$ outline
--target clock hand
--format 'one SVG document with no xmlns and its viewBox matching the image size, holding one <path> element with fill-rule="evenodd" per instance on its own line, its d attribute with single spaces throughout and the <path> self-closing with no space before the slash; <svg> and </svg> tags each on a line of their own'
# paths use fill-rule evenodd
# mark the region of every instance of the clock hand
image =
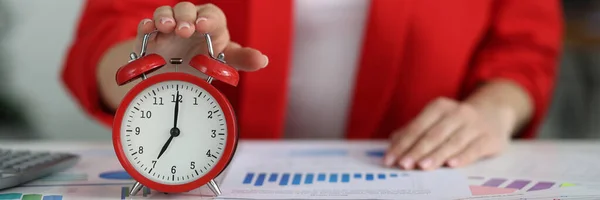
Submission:
<svg viewBox="0 0 600 200">
<path fill-rule="evenodd" d="M 157 158 L 158 160 L 161 157 L 166 150 L 170 144 L 173 138 L 179 136 L 180 132 L 178 128 L 172 128 L 170 131 L 171 136 L 169 138 L 165 144 L 163 146 Z"/>
<path fill-rule="evenodd" d="M 174 126 L 170 131 L 170 135 L 171 135 L 167 141 L 163 146 L 157 158 L 158 159 L 161 157 L 166 150 L 170 144 L 173 138 L 179 136 L 180 132 L 180 131 L 177 127 L 178 114 L 179 110 L 179 92 L 178 89 L 175 98 L 174 120 Z"/>
<path fill-rule="evenodd" d="M 176 102 L 175 103 L 174 120 L 174 126 L 172 127 L 177 128 L 178 115 L 179 109 L 179 92 L 177 89 L 177 93 L 175 99 Z"/>
<path fill-rule="evenodd" d="M 169 145 L 171 142 L 174 136 L 172 134 L 169 139 L 167 141 L 163 146 L 157 158 L 158 160 L 161 157 L 166 150 Z"/>
</svg>

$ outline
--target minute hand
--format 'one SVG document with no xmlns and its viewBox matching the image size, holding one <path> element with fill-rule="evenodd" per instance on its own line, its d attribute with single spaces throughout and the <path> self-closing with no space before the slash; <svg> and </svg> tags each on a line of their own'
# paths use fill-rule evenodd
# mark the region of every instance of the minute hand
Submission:
<svg viewBox="0 0 600 200">
<path fill-rule="evenodd" d="M 174 126 L 172 127 L 176 128 L 177 126 L 178 117 L 179 107 L 179 92 L 177 89 L 177 93 L 175 98 L 175 102 L 174 117 Z"/>
</svg>

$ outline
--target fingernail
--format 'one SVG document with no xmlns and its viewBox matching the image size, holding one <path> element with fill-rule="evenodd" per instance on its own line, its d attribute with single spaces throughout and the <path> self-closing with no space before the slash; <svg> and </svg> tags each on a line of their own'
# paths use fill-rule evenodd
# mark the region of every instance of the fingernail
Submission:
<svg viewBox="0 0 600 200">
<path fill-rule="evenodd" d="M 207 21 L 208 19 L 204 17 L 201 17 L 197 19 L 195 23 L 197 24 L 202 21 Z"/>
<path fill-rule="evenodd" d="M 430 167 L 432 163 L 432 160 L 430 159 L 426 159 L 422 161 L 419 164 L 420 167 L 424 169 L 426 169 Z"/>
<path fill-rule="evenodd" d="M 458 159 L 455 158 L 450 160 L 449 159 L 448 164 L 450 167 L 454 167 L 458 165 L 459 163 L 458 164 Z"/>
<path fill-rule="evenodd" d="M 147 24 L 148 23 L 153 21 L 149 19 L 144 19 L 143 21 L 143 25 Z"/>
<path fill-rule="evenodd" d="M 266 67 L 267 66 L 269 62 L 269 58 L 265 55 L 263 55 L 265 58 L 265 63 L 262 68 Z"/>
<path fill-rule="evenodd" d="M 180 30 L 185 28 L 188 29 L 191 27 L 189 23 L 187 22 L 182 22 L 181 24 L 180 22 L 178 29 Z"/>
<path fill-rule="evenodd" d="M 411 158 L 405 158 L 400 161 L 400 165 L 405 169 L 411 169 L 414 162 Z"/>
<path fill-rule="evenodd" d="M 175 21 L 173 19 L 169 18 L 161 18 L 160 20 L 161 24 L 173 23 Z"/>
<path fill-rule="evenodd" d="M 387 156 L 384 160 L 384 164 L 387 168 L 388 167 L 392 166 L 395 158 L 392 156 Z"/>
</svg>

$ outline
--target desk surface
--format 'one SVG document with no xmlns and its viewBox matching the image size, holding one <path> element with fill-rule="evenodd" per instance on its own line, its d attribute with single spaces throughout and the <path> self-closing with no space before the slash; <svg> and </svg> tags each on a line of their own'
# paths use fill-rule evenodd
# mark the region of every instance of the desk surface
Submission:
<svg viewBox="0 0 600 200">
<path fill-rule="evenodd" d="M 592 140 L 562 140 L 558 141 L 546 140 L 539 140 L 535 141 L 514 141 L 505 152 L 498 156 L 478 162 L 470 166 L 460 169 L 468 178 L 472 186 L 489 186 L 501 188 L 506 186 L 515 180 L 528 180 L 531 188 L 537 182 L 552 183 L 557 186 L 563 184 L 591 183 L 600 182 L 600 173 L 597 169 L 600 164 L 600 141 Z M 73 152 L 82 155 L 82 159 L 76 168 L 87 168 L 94 173 L 102 174 L 108 171 L 122 170 L 115 156 L 110 142 L 80 142 L 58 141 L 0 141 L 0 147 L 7 148 L 37 150 L 64 151 Z M 28 187 L 15 188 L 7 191 L 0 191 L 0 194 L 8 192 L 39 193 L 49 189 L 43 187 L 49 185 L 58 179 L 69 179 L 55 186 L 67 188 L 70 180 L 75 184 L 82 184 L 90 182 L 100 183 L 99 186 L 107 181 L 97 177 L 70 171 L 60 174 L 52 180 L 38 181 Z M 259 144 L 283 146 L 291 148 L 295 145 L 318 144 L 324 144 L 330 147 L 359 145 L 361 146 L 368 145 L 384 147 L 387 145 L 386 141 L 324 141 L 294 140 L 292 141 L 241 141 L 237 151 L 243 151 L 245 146 Z M 132 182 L 128 180 L 123 180 L 117 189 L 122 189 Z M 104 189 L 94 189 L 97 191 L 87 191 L 91 194 L 97 194 L 101 196 Z M 102 156 L 102 161 L 98 162 L 98 156 Z M 104 187 L 115 187 L 107 183 Z"/>
</svg>

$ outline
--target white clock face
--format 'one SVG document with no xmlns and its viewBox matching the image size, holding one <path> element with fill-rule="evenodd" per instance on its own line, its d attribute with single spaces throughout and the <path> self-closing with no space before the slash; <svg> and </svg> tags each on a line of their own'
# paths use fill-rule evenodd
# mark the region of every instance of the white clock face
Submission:
<svg viewBox="0 0 600 200">
<path fill-rule="evenodd" d="M 152 181 L 170 185 L 176 185 L 188 183 L 198 179 L 210 171 L 220 160 L 224 152 L 228 130 L 222 108 L 211 94 L 197 85 L 181 81 L 166 81 L 150 86 L 138 94 L 131 102 L 124 114 L 121 129 L 121 144 L 124 152 L 132 166 L 141 174 Z M 177 93 L 179 93 L 179 104 L 176 103 Z"/>
</svg>

